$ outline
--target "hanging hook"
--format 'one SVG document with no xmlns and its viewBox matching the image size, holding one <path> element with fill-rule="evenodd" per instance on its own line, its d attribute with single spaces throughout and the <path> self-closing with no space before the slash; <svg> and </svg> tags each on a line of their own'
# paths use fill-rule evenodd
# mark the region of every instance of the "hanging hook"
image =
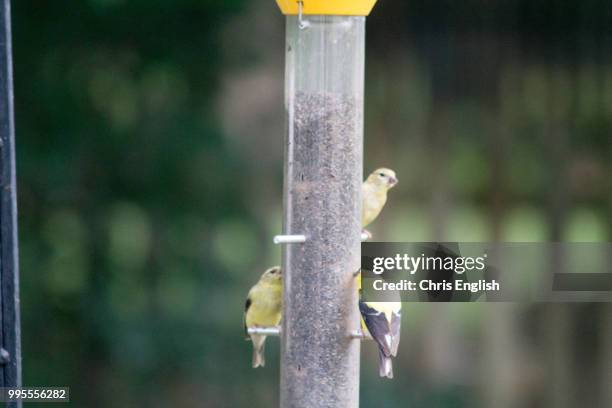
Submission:
<svg viewBox="0 0 612 408">
<path fill-rule="evenodd" d="M 303 20 L 303 0 L 297 0 L 298 4 L 298 26 L 300 29 L 304 29 L 308 27 L 310 25 L 308 21 Z"/>
</svg>

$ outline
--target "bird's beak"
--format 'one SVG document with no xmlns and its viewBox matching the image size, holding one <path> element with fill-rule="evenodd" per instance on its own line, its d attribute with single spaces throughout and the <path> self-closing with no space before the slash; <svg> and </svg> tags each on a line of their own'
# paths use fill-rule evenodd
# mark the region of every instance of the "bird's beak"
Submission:
<svg viewBox="0 0 612 408">
<path fill-rule="evenodd" d="M 398 183 L 398 179 L 393 177 L 390 177 L 389 180 L 389 184 L 392 188 L 394 186 Z"/>
</svg>

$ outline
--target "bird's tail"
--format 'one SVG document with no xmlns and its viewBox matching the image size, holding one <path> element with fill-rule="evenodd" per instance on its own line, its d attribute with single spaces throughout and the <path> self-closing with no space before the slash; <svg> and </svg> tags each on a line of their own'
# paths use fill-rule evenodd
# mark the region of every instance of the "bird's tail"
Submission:
<svg viewBox="0 0 612 408">
<path fill-rule="evenodd" d="M 393 378 L 392 360 L 390 356 L 386 356 L 382 350 L 379 350 L 379 373 L 380 377 L 385 377 L 391 379 Z"/>
<path fill-rule="evenodd" d="M 258 335 L 250 335 L 253 343 L 253 349 L 252 368 L 262 367 L 266 366 L 265 365 L 265 352 L 264 354 L 266 336 Z"/>
</svg>

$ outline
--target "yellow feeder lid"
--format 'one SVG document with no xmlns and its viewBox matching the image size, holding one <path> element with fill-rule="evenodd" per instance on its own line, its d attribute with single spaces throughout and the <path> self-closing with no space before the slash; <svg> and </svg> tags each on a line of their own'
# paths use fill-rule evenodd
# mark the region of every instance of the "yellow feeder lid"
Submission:
<svg viewBox="0 0 612 408">
<path fill-rule="evenodd" d="M 365 16 L 369 14 L 377 0 L 302 0 L 302 15 L 342 15 Z M 284 15 L 297 15 L 299 7 L 297 0 L 275 0 Z"/>
</svg>

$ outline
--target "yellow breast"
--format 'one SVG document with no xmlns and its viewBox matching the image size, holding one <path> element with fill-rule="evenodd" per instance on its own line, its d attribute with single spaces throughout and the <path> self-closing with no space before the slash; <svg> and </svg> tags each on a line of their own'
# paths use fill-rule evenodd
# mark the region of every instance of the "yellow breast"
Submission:
<svg viewBox="0 0 612 408">
<path fill-rule="evenodd" d="M 260 283 L 254 287 L 249 295 L 252 303 L 246 313 L 245 320 L 247 327 L 268 327 L 278 325 L 281 319 L 282 299 L 282 286 L 278 285 L 264 284 Z"/>
<path fill-rule="evenodd" d="M 375 220 L 385 205 L 387 198 L 387 194 L 386 190 L 374 187 L 368 183 L 364 183 L 362 190 L 362 212 L 361 216 L 362 220 L 362 227 L 366 226 Z"/>
</svg>

